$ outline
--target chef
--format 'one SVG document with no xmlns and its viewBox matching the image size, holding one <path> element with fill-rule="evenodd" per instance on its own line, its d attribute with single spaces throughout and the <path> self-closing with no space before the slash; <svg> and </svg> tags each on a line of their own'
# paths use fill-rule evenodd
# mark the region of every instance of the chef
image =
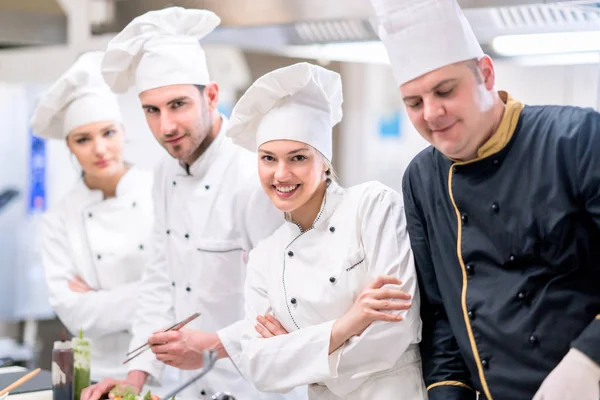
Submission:
<svg viewBox="0 0 600 400">
<path fill-rule="evenodd" d="M 271 72 L 256 81 L 234 108 L 228 133 L 235 142 L 257 153 L 259 174 L 263 188 L 273 203 L 285 215 L 286 223 L 250 253 L 246 291 L 246 323 L 242 339 L 241 369 L 259 388 L 266 391 L 285 392 L 299 385 L 309 384 L 309 399 L 426 399 L 418 346 L 421 330 L 417 279 L 400 195 L 379 182 L 370 182 L 345 189 L 337 184 L 331 167 L 332 151 L 332 128 L 342 119 L 342 86 L 339 74 L 308 63 L 300 63 Z"/>
<path fill-rule="evenodd" d="M 411 122 L 431 146 L 418 154 L 408 167 L 403 182 L 408 228 L 421 282 L 423 300 L 422 317 L 424 322 L 422 349 L 425 379 L 430 399 L 474 399 L 478 390 L 481 399 L 590 400 L 600 399 L 600 248 L 600 114 L 591 109 L 559 106 L 526 106 L 505 92 L 495 90 L 495 70 L 491 59 L 484 55 L 469 24 L 455 0 L 372 0 L 380 25 L 379 33 L 386 47 Z"/>
<path fill-rule="evenodd" d="M 212 371 L 180 395 L 190 398 L 210 399 L 215 392 L 228 391 L 240 399 L 282 398 L 261 394 L 243 378 L 235 364 L 240 356 L 240 323 L 243 318 L 243 286 L 246 274 L 245 256 L 260 240 L 273 232 L 283 221 L 260 187 L 252 154 L 233 144 L 224 134 L 228 121 L 218 112 L 219 86 L 210 79 L 205 54 L 198 42 L 220 24 L 220 19 L 211 11 L 171 7 L 138 16 L 109 43 L 103 62 L 103 77 L 116 93 L 132 89 L 137 92 L 149 126 L 155 138 L 169 154 L 156 168 L 153 195 L 155 207 L 155 222 L 151 246 L 152 256 L 144 274 L 133 331 L 132 349 L 149 341 L 153 349 L 129 362 L 129 373 L 125 383 L 139 391 L 148 377 L 159 379 L 163 366 L 169 365 L 182 370 L 181 383 L 193 376 L 202 365 L 202 350 L 218 349 L 220 359 Z M 202 314 L 181 331 L 152 334 L 186 318 L 195 312 Z M 91 388 L 85 395 L 94 400 L 113 386 L 115 381 L 108 380 Z"/>
<path fill-rule="evenodd" d="M 127 163 L 123 155 L 125 134 L 116 97 L 101 78 L 100 64 L 103 56 L 101 52 L 84 53 L 50 88 L 41 99 L 31 121 L 34 134 L 42 138 L 64 141 L 82 169 L 81 177 L 67 195 L 44 215 L 42 227 L 42 258 L 51 305 L 64 325 L 76 336 L 81 328 L 85 336 L 93 340 L 91 356 L 91 378 L 96 381 L 109 376 L 124 378 L 127 372 L 121 361 L 131 339 L 130 330 L 134 314 L 139 285 L 148 256 L 152 223 L 152 174 Z"/>
</svg>

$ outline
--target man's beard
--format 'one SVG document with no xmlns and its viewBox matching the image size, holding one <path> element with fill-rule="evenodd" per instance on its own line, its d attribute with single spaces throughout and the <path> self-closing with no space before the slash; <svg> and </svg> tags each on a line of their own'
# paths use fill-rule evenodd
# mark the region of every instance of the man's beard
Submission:
<svg viewBox="0 0 600 400">
<path fill-rule="evenodd" d="M 189 142 L 187 149 L 182 145 L 173 146 L 171 156 L 186 164 L 190 164 L 197 160 L 202 153 L 206 150 L 212 141 L 211 135 L 212 129 L 212 123 L 208 123 L 208 126 L 205 126 L 204 131 L 202 135 L 193 135 L 189 132 L 185 132 Z"/>
<path fill-rule="evenodd" d="M 204 152 L 212 140 L 211 135 L 213 127 L 213 122 L 210 115 L 206 110 L 202 110 L 200 121 L 190 130 L 184 132 L 188 146 L 184 146 L 187 143 L 174 145 L 169 152 L 172 157 L 178 159 L 181 163 L 192 164 Z"/>
</svg>

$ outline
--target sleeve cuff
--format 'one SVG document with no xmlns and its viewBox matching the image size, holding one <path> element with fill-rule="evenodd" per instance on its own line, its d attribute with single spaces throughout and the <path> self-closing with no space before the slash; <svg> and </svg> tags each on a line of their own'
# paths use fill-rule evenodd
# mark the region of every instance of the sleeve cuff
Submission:
<svg viewBox="0 0 600 400">
<path fill-rule="evenodd" d="M 240 365 L 244 376 L 255 385 L 258 390 L 265 392 L 272 392 L 285 393 L 296 387 L 318 382 L 323 382 L 332 378 L 332 361 L 336 357 L 330 358 L 329 350 L 331 331 L 334 320 L 320 324 L 306 327 L 292 332 L 286 335 L 276 336 L 266 339 L 253 337 L 245 343 Z M 301 355 L 291 361 L 290 355 Z M 287 357 L 282 357 L 283 353 Z"/>
<path fill-rule="evenodd" d="M 235 365 L 239 369 L 242 350 L 241 345 L 241 336 L 244 325 L 244 321 L 242 320 L 234 323 L 216 332 L 223 347 L 231 360 Z"/>
<path fill-rule="evenodd" d="M 428 395 L 429 400 L 477 400 L 477 394 L 475 390 L 465 383 L 457 381 L 443 381 L 432 384 L 427 387 Z"/>
<path fill-rule="evenodd" d="M 572 343 L 571 347 L 575 348 L 583 353 L 596 363 L 598 365 L 600 365 L 600 315 L 598 315 Z"/>
<path fill-rule="evenodd" d="M 328 362 L 330 374 L 330 379 L 334 379 L 338 378 L 338 371 L 341 358 L 344 348 L 346 344 L 345 343 L 337 349 L 335 351 L 328 355 Z M 331 325 L 329 325 L 329 333 L 330 339 L 329 337 L 328 345 L 331 338 L 331 331 L 335 322 L 336 321 L 331 321 Z M 326 349 L 329 351 L 329 348 Z"/>
</svg>

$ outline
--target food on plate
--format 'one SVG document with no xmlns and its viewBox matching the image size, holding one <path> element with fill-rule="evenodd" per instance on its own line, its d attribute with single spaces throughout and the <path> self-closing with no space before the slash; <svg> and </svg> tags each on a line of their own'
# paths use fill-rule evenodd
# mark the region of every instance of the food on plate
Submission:
<svg viewBox="0 0 600 400">
<path fill-rule="evenodd" d="M 160 400 L 160 398 L 151 394 L 150 390 L 143 396 L 138 396 L 132 388 L 126 386 L 116 385 L 110 392 L 113 396 L 114 400 Z"/>
</svg>

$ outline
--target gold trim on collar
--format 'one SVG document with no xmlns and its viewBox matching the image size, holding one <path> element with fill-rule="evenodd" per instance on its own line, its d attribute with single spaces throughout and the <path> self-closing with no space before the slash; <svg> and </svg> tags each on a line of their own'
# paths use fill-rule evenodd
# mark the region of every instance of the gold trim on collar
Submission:
<svg viewBox="0 0 600 400">
<path fill-rule="evenodd" d="M 498 93 L 501 99 L 506 105 L 506 107 L 500 124 L 494 133 L 478 150 L 476 159 L 481 159 L 496 153 L 503 149 L 511 139 L 515 131 L 520 114 L 524 106 L 524 104 L 514 99 L 505 91 L 499 91 Z"/>
</svg>

